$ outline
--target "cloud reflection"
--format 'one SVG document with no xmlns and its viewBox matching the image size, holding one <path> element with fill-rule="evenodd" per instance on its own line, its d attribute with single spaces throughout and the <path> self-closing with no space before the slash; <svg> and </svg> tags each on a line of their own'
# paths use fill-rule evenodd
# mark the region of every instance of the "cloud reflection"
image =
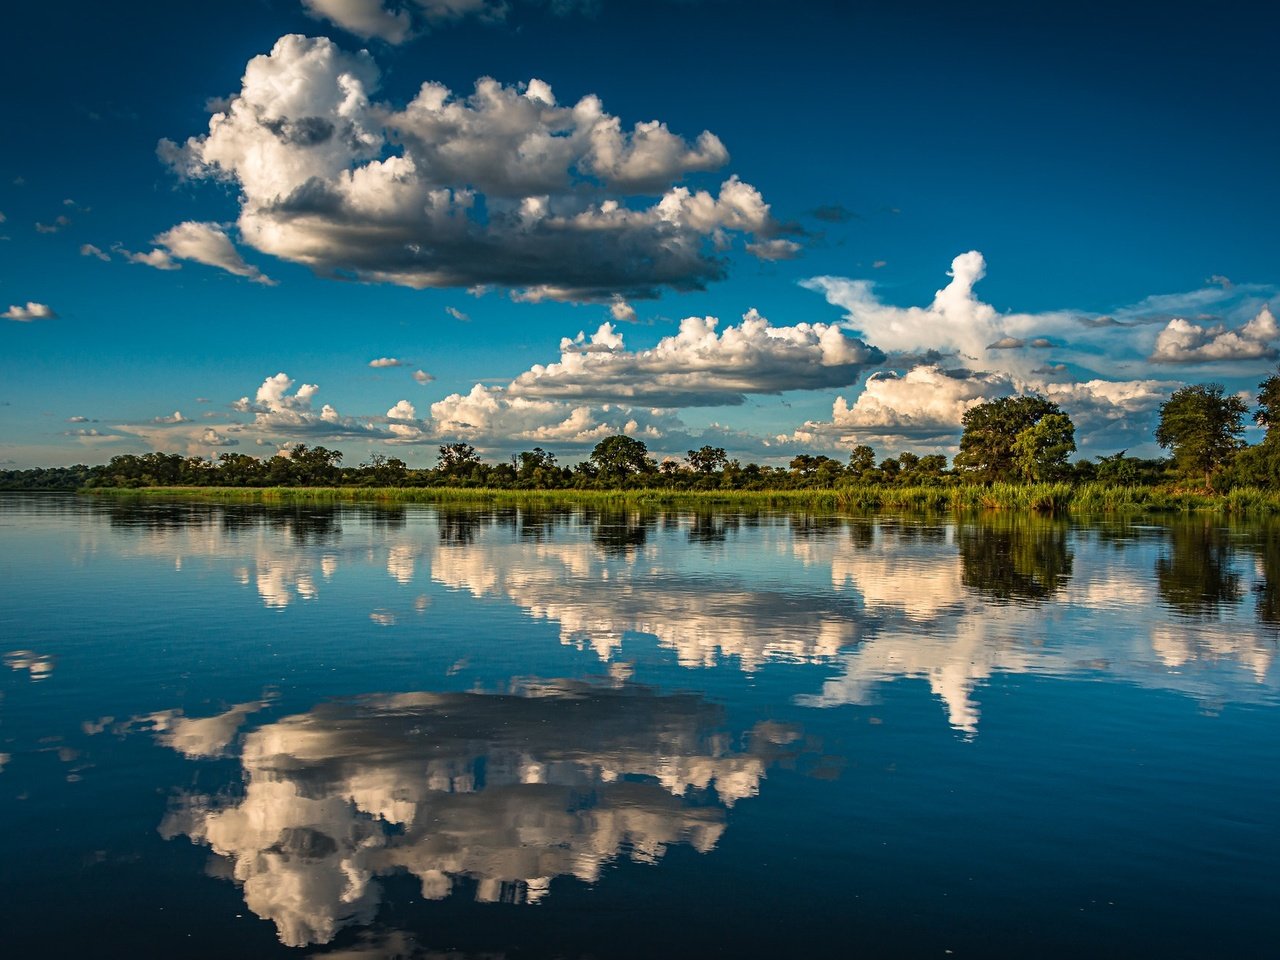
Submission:
<svg viewBox="0 0 1280 960">
<path fill-rule="evenodd" d="M 281 942 L 293 946 L 327 942 L 344 926 L 372 921 L 381 896 L 374 877 L 405 870 L 419 878 L 423 897 L 437 900 L 460 888 L 481 901 L 532 903 L 547 895 L 556 876 L 594 883 L 607 863 L 619 857 L 654 864 L 672 844 L 687 844 L 703 854 L 713 849 L 725 828 L 725 810 L 756 793 L 769 765 L 799 738 L 795 730 L 763 723 L 743 737 L 729 736 L 720 707 L 692 694 L 663 694 L 637 687 L 604 687 L 566 680 L 523 683 L 511 694 L 406 693 L 328 704 L 261 726 L 244 737 L 241 758 L 245 785 L 242 796 L 185 794 L 176 803 L 160 829 L 166 837 L 185 835 L 226 858 L 252 912 L 276 923 Z"/>
</svg>

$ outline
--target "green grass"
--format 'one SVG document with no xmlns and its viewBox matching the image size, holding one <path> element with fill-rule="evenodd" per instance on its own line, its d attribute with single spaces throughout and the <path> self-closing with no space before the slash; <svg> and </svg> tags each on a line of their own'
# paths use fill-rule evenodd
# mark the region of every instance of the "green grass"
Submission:
<svg viewBox="0 0 1280 960">
<path fill-rule="evenodd" d="M 909 487 L 863 485 L 824 489 L 752 491 L 678 491 L 655 489 L 603 490 L 522 490 L 471 488 L 441 488 L 276 487 L 264 488 L 193 487 L 101 488 L 87 491 L 90 495 L 193 499 L 207 502 L 289 504 L 357 502 L 506 505 L 663 506 L 688 509 L 722 507 L 751 509 L 772 508 L 828 509 L 861 512 L 885 510 L 919 512 L 1017 511 L 1051 515 L 1101 515 L 1117 513 L 1185 513 L 1207 511 L 1239 515 L 1280 515 L 1280 493 L 1254 488 L 1237 488 L 1222 494 L 1178 490 L 1170 487 L 1124 486 L 1088 483 L 1075 486 L 1065 483 L 1015 484 L 998 483 L 991 485 L 919 486 Z"/>
</svg>

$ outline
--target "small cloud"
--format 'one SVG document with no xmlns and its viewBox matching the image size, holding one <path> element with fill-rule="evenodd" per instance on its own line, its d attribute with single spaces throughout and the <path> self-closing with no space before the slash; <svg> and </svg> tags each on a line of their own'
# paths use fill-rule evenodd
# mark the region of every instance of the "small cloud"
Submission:
<svg viewBox="0 0 1280 960">
<path fill-rule="evenodd" d="M 369 361 L 368 366 L 372 368 L 385 368 L 398 367 L 406 365 L 402 360 L 390 357 L 382 357 Z"/>
<path fill-rule="evenodd" d="M 7 218 L 3 212 L 0 212 L 0 223 L 2 223 L 6 222 Z"/>
<path fill-rule="evenodd" d="M 880 259 L 875 261 L 871 264 L 873 269 L 881 269 L 887 266 L 887 260 Z"/>
<path fill-rule="evenodd" d="M 614 321 L 621 322 L 633 323 L 637 322 L 637 314 L 635 309 L 620 295 L 615 295 L 610 306 L 610 313 Z"/>
<path fill-rule="evenodd" d="M 406 400 L 400 400 L 392 408 L 388 410 L 386 415 L 388 419 L 397 420 L 412 420 L 416 419 L 416 411 L 412 403 Z"/>
<path fill-rule="evenodd" d="M 16 186 L 23 186 L 26 182 L 24 177 L 18 176 L 13 179 L 12 184 Z"/>
<path fill-rule="evenodd" d="M 92 422 L 89 418 L 82 416 L 74 416 L 67 418 L 67 423 L 85 423 Z"/>
<path fill-rule="evenodd" d="M 1051 348 L 1055 345 L 1051 340 L 1042 337 L 1040 338 L 1036 338 L 1030 341 L 1029 346 L 1036 349 L 1046 349 Z"/>
<path fill-rule="evenodd" d="M 1280 340 L 1280 326 L 1268 306 L 1264 306 L 1257 315 L 1239 328 L 1229 329 L 1222 323 L 1204 326 L 1179 318 L 1172 319 L 1157 336 L 1154 348 L 1149 360 L 1155 363 L 1185 363 L 1269 359 L 1277 356 L 1276 342 Z"/>
<path fill-rule="evenodd" d="M 1024 347 L 1026 344 L 1025 340 L 1010 336 L 1005 336 L 987 345 L 989 349 L 1015 349 Z"/>
<path fill-rule="evenodd" d="M 91 256 L 103 261 L 111 261 L 110 255 L 93 244 L 86 243 L 80 247 L 79 252 L 81 256 Z"/>
<path fill-rule="evenodd" d="M 70 219 L 64 215 L 59 215 L 52 223 L 48 224 L 40 222 L 35 222 L 35 228 L 38 233 L 47 234 L 53 234 L 59 232 L 71 223 Z"/>
<path fill-rule="evenodd" d="M 175 424 L 189 422 L 189 418 L 187 418 L 179 411 L 174 411 L 173 415 L 165 416 L 161 416 L 154 418 L 152 422 L 160 424 Z"/>
<path fill-rule="evenodd" d="M 219 433 L 216 429 L 209 427 L 204 430 L 197 441 L 201 445 L 215 447 L 229 447 L 239 445 L 239 440 L 233 437 L 229 437 L 224 434 Z"/>
<path fill-rule="evenodd" d="M 794 259 L 798 254 L 801 248 L 799 244 L 791 240 L 778 238 L 778 239 L 763 240 L 745 244 L 747 250 L 761 260 L 773 261 Z"/>
<path fill-rule="evenodd" d="M 29 301 L 25 306 L 19 305 L 11 305 L 0 317 L 19 322 L 30 322 L 34 320 L 49 319 L 55 319 L 59 316 L 47 305 Z"/>
<path fill-rule="evenodd" d="M 465 323 L 470 322 L 471 318 L 467 314 L 455 307 L 451 306 L 446 306 L 445 311 L 446 313 L 455 319 Z"/>
<path fill-rule="evenodd" d="M 412 374 L 414 380 L 421 385 L 425 385 L 435 380 L 435 377 L 426 371 L 419 369 Z"/>
<path fill-rule="evenodd" d="M 72 199 L 68 198 L 63 200 L 63 205 L 69 207 L 76 207 L 76 202 Z"/>
<path fill-rule="evenodd" d="M 195 402 L 199 404 L 206 404 L 211 402 L 210 398 L 204 397 L 195 397 Z"/>
<path fill-rule="evenodd" d="M 1217 285 L 1224 288 L 1229 288 L 1233 286 L 1232 281 L 1227 277 L 1219 274 L 1215 274 L 1206 279 L 1206 283 L 1210 285 Z"/>
<path fill-rule="evenodd" d="M 1059 375 L 1065 373 L 1067 369 L 1066 365 L 1061 363 L 1054 364 L 1050 363 L 1034 369 L 1032 373 L 1037 375 L 1048 376 Z"/>
<path fill-rule="evenodd" d="M 826 223 L 842 223 L 859 218 L 857 214 L 841 205 L 837 204 L 822 205 L 813 209 L 810 214 L 813 218 Z"/>
<path fill-rule="evenodd" d="M 181 264 L 177 263 L 166 250 L 154 249 L 146 253 L 128 251 L 124 248 L 116 247 L 117 252 L 121 253 L 129 262 L 146 265 L 161 270 L 176 270 L 181 269 Z"/>
</svg>

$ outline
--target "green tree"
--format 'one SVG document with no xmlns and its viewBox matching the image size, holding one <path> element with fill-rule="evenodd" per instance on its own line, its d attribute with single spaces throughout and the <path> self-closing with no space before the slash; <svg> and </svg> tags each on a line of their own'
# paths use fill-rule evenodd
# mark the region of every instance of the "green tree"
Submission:
<svg viewBox="0 0 1280 960">
<path fill-rule="evenodd" d="M 860 475 L 875 468 L 875 450 L 870 446 L 862 444 L 854 447 L 850 455 L 848 466 L 850 472 Z"/>
<path fill-rule="evenodd" d="M 1015 448 L 1019 435 L 1050 415 L 1064 416 L 1057 404 L 1039 395 L 1032 395 L 1004 397 L 978 404 L 967 410 L 962 419 L 964 428 L 954 465 L 964 476 L 984 483 L 1019 475 L 1019 455 Z"/>
<path fill-rule="evenodd" d="M 1029 482 L 1037 482 L 1060 478 L 1067 470 L 1067 457 L 1077 449 L 1074 439 L 1074 425 L 1067 415 L 1060 413 L 1049 413 L 1039 419 L 1036 423 L 1021 430 L 1014 439 L 1013 449 L 1017 469 L 1022 479 Z"/>
<path fill-rule="evenodd" d="M 1247 408 L 1243 400 L 1233 395 L 1225 396 L 1222 384 L 1201 384 L 1184 387 L 1175 392 L 1160 408 L 1160 420 L 1154 435 L 1160 446 L 1171 450 L 1176 467 L 1185 477 L 1203 477 L 1205 486 L 1211 490 L 1214 476 L 1242 445 L 1243 421 Z"/>
<path fill-rule="evenodd" d="M 648 456 L 647 445 L 642 441 L 622 435 L 613 435 L 603 439 L 594 447 L 589 459 L 595 468 L 600 479 L 607 483 L 621 483 L 630 476 L 656 471 L 656 465 Z"/>
<path fill-rule="evenodd" d="M 724 448 L 705 445 L 697 450 L 688 450 L 687 459 L 692 469 L 702 474 L 711 474 L 723 469 L 727 461 L 727 455 Z"/>
<path fill-rule="evenodd" d="M 439 453 L 436 468 L 442 476 L 452 479 L 462 479 L 470 477 L 474 471 L 482 465 L 474 447 L 465 442 L 455 442 L 438 446 Z"/>
</svg>

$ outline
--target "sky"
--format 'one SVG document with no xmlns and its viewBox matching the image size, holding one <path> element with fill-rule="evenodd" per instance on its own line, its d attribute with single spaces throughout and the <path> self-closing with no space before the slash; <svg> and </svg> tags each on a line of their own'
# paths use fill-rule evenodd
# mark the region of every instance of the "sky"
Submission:
<svg viewBox="0 0 1280 960">
<path fill-rule="evenodd" d="M 1279 129 L 1275 74 L 1264 40 L 1280 25 L 1280 11 L 1258 4 L 1072 5 L 651 0 L 228 0 L 219 4 L 21 4 L 5 11 L 0 55 L 0 468 L 93 463 L 144 451 L 267 456 L 298 442 L 341 450 L 349 466 L 379 454 L 429 467 L 443 442 L 468 441 L 490 461 L 539 446 L 572 464 L 614 432 L 641 438 L 659 459 L 710 443 L 745 461 L 784 463 L 800 452 L 844 458 L 859 443 L 886 455 L 955 451 L 965 409 L 993 397 L 1037 391 L 1074 418 L 1081 455 L 1152 454 L 1159 405 L 1182 384 L 1217 382 L 1250 401 L 1280 355 Z"/>
</svg>

